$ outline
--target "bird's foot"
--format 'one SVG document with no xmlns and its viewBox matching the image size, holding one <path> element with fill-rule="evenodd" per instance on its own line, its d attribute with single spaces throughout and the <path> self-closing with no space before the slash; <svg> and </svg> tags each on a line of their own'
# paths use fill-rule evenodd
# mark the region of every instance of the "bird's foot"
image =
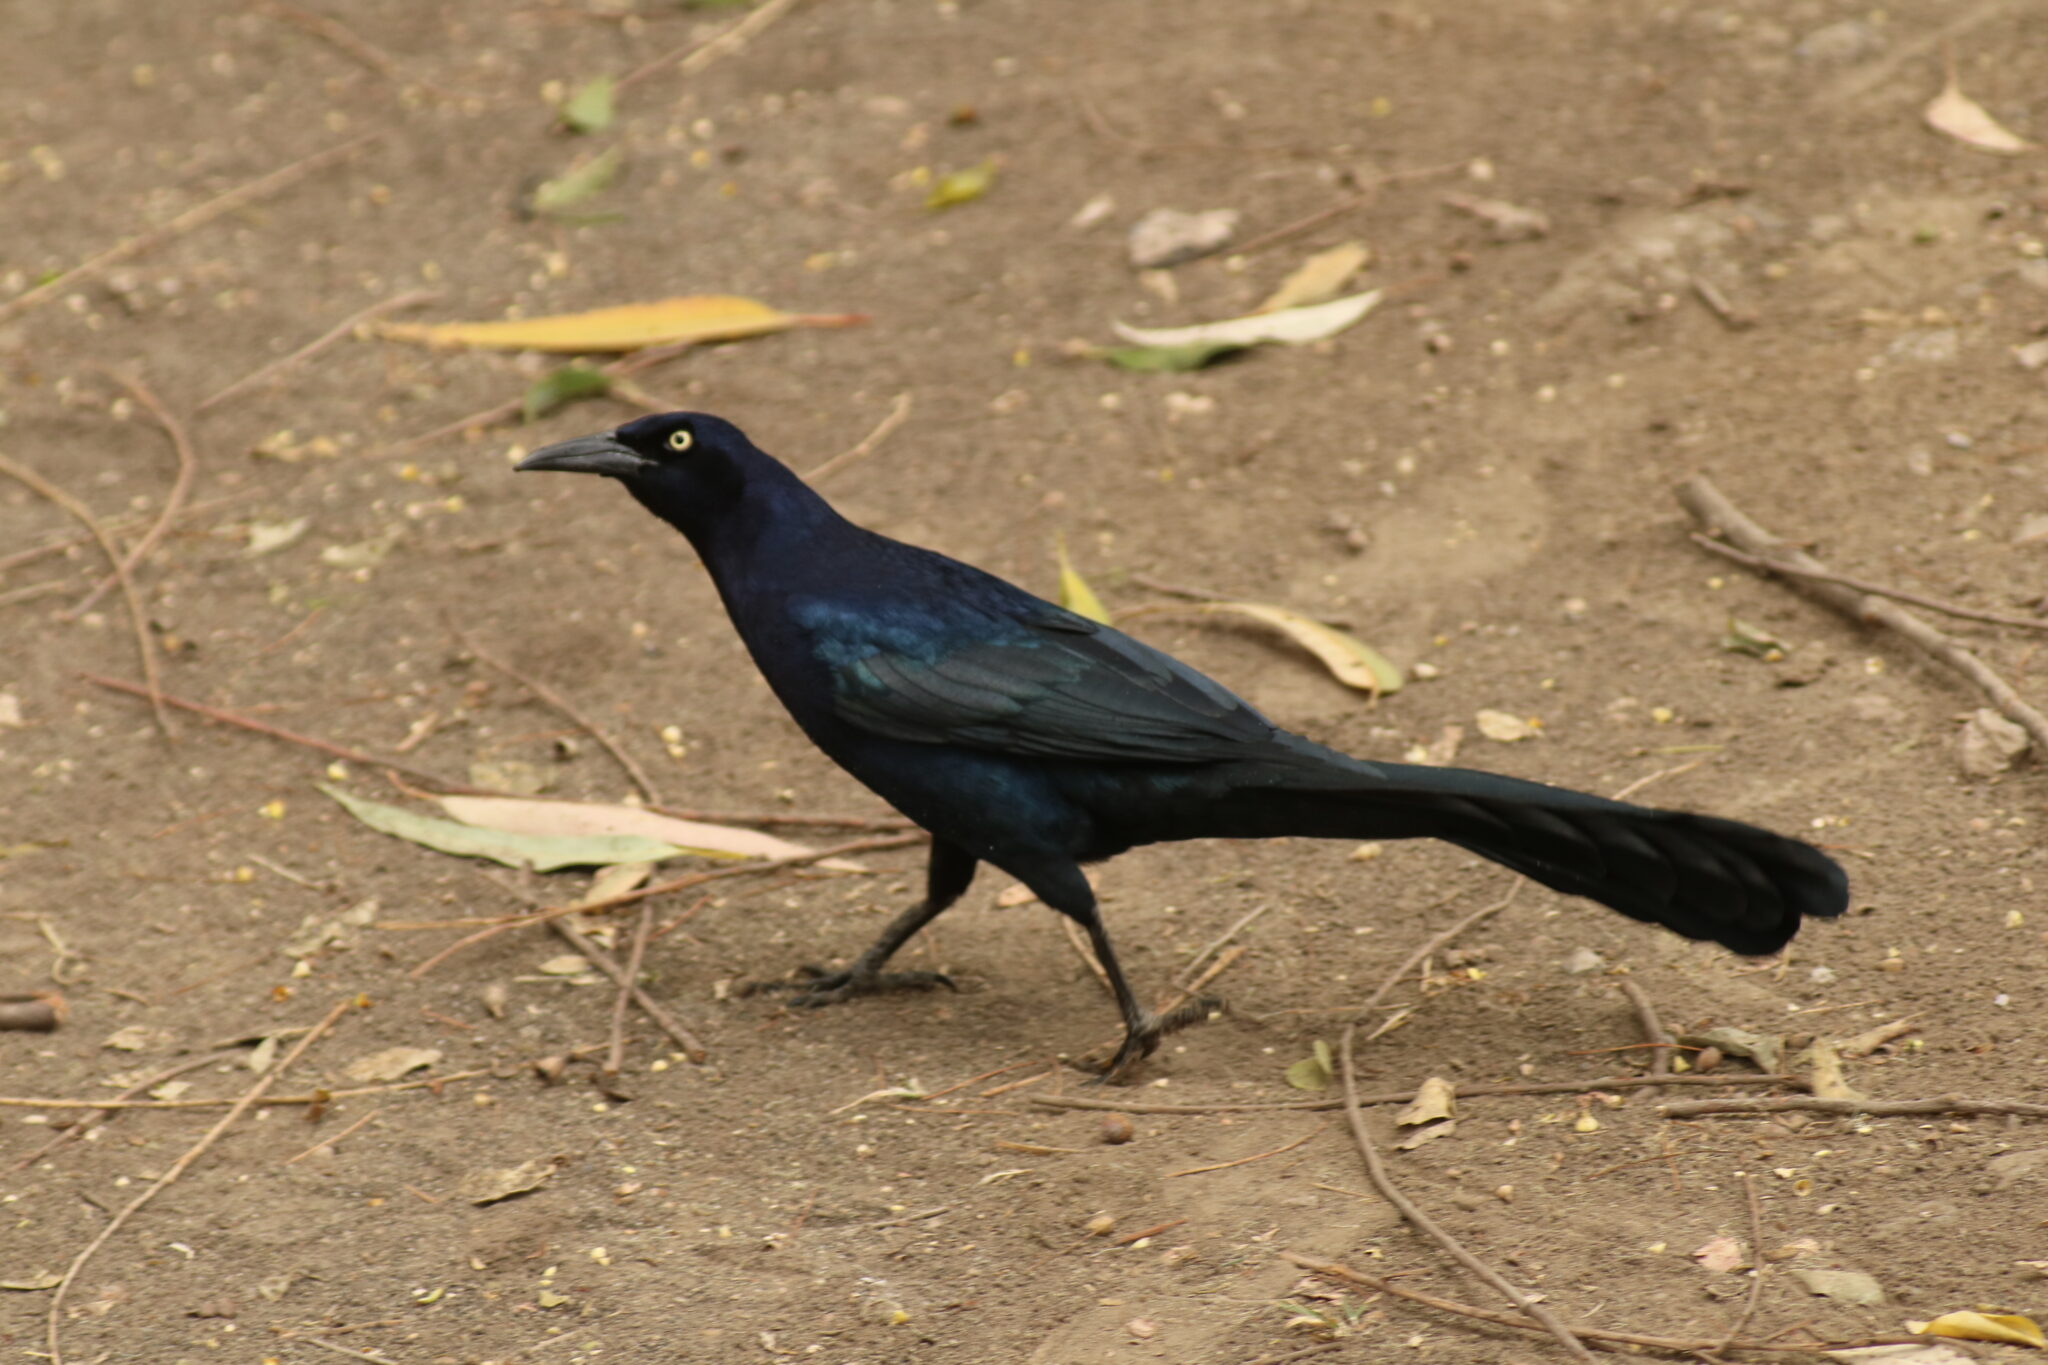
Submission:
<svg viewBox="0 0 2048 1365">
<path fill-rule="evenodd" d="M 1222 1000 L 1215 997 L 1197 997 L 1159 1014 L 1147 1012 L 1138 1024 L 1128 1029 L 1119 1047 L 1106 1064 L 1091 1063 L 1084 1059 L 1081 1065 L 1097 1072 L 1090 1084 L 1129 1084 L 1137 1067 L 1154 1052 L 1163 1038 L 1188 1027 L 1208 1021 L 1226 1008 Z"/>
<path fill-rule="evenodd" d="M 815 966 L 807 965 L 797 968 L 801 979 L 749 984 L 744 993 L 790 992 L 790 1003 L 799 1007 L 814 1008 L 840 1003 L 861 996 L 908 990 L 928 990 L 941 987 L 957 992 L 959 988 L 949 975 L 934 971 L 910 971 L 884 972 L 854 968 L 831 972 Z"/>
</svg>

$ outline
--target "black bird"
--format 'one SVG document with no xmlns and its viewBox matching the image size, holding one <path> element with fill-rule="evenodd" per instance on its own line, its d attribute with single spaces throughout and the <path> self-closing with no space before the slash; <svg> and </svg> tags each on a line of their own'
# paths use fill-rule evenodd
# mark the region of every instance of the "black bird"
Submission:
<svg viewBox="0 0 2048 1365">
<path fill-rule="evenodd" d="M 1644 807 L 1477 771 L 1362 761 L 1281 729 L 1213 680 L 1159 651 L 966 564 L 857 527 L 731 424 L 714 416 L 683 412 L 641 418 L 609 432 L 545 447 L 517 467 L 607 475 L 691 541 L 756 664 L 799 726 L 832 759 L 933 836 L 924 900 L 900 914 L 845 971 L 818 975 L 799 989 L 802 1003 L 823 1004 L 889 988 L 952 984 L 937 973 L 884 973 L 893 951 L 963 895 L 982 861 L 998 866 L 1086 930 L 1115 993 L 1127 1032 L 1106 1074 L 1121 1075 L 1186 1018 L 1163 1019 L 1141 1006 L 1124 978 L 1081 866 L 1147 843 L 1207 837 L 1441 838 L 1553 888 L 1743 954 L 1769 954 L 1791 940 L 1803 917 L 1838 917 L 1847 905 L 1847 880 L 1837 864 L 1809 845 L 1726 819 Z"/>
</svg>

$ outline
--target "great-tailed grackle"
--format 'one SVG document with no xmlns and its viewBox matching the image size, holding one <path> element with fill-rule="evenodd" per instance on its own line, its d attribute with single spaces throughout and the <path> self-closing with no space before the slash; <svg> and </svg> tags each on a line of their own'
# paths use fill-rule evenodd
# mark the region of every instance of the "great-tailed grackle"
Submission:
<svg viewBox="0 0 2048 1365">
<path fill-rule="evenodd" d="M 606 474 L 693 543 L 760 671 L 801 728 L 826 754 L 933 836 L 925 894 L 844 971 L 819 975 L 800 989 L 803 1003 L 822 1004 L 892 987 L 952 984 L 936 973 L 884 973 L 893 952 L 964 893 L 983 860 L 1003 869 L 1086 930 L 1115 993 L 1127 1032 L 1107 1074 L 1123 1074 L 1174 1025 L 1142 1007 L 1124 979 L 1081 866 L 1146 843 L 1206 837 L 1441 838 L 1556 889 L 1747 955 L 1774 952 L 1793 937 L 1803 916 L 1836 917 L 1846 908 L 1847 880 L 1835 862 L 1804 843 L 1724 819 L 1638 806 L 1477 771 L 1361 761 L 1279 728 L 1220 685 L 1161 652 L 956 560 L 858 528 L 726 420 L 674 412 L 536 451 L 517 468 Z"/>
</svg>

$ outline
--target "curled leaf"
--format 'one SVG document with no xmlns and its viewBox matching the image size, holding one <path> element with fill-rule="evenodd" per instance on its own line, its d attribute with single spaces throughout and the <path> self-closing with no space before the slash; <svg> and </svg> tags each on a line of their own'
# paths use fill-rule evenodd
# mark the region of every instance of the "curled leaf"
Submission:
<svg viewBox="0 0 2048 1365">
<path fill-rule="evenodd" d="M 1835 1045 L 1824 1039 L 1815 1039 L 1810 1052 L 1812 1068 L 1810 1086 L 1812 1094 L 1821 1099 L 1863 1099 L 1863 1095 L 1848 1084 Z"/>
<path fill-rule="evenodd" d="M 1330 337 L 1357 323 L 1381 301 L 1383 291 L 1373 290 L 1315 305 L 1254 314 L 1234 319 L 1179 328 L 1143 329 L 1117 322 L 1112 325 L 1120 337 L 1136 346 L 1163 347 L 1221 343 L 1243 347 L 1267 343 L 1302 344 Z"/>
<path fill-rule="evenodd" d="M 940 210 L 971 202 L 983 196 L 993 185 L 999 165 L 997 158 L 991 157 L 974 166 L 947 173 L 935 182 L 925 201 L 925 208 L 933 210 Z"/>
<path fill-rule="evenodd" d="M 1401 1126 L 1415 1126 L 1451 1118 L 1454 1108 L 1454 1086 L 1444 1078 L 1432 1076 L 1426 1079 L 1419 1087 L 1415 1098 L 1396 1115 L 1395 1124 Z"/>
<path fill-rule="evenodd" d="M 582 87 L 562 105 L 559 112 L 562 123 L 571 133 L 584 134 L 601 132 L 609 128 L 614 118 L 615 81 L 610 76 L 600 76 Z"/>
<path fill-rule="evenodd" d="M 544 181 L 533 190 L 529 202 L 532 212 L 541 215 L 560 215 L 608 189 L 616 179 L 624 159 L 623 149 L 615 145 L 574 165 L 562 174 Z"/>
<path fill-rule="evenodd" d="M 1371 261 L 1372 252 L 1362 243 L 1353 240 L 1310 256 L 1256 309 L 1256 313 L 1267 313 L 1322 303 L 1335 297 L 1357 272 Z"/>
<path fill-rule="evenodd" d="M 380 337 L 429 345 L 570 353 L 624 352 L 674 343 L 726 341 L 776 332 L 799 326 L 844 326 L 866 321 L 859 315 L 793 315 L 742 296 L 678 296 L 653 302 L 620 305 L 578 313 L 490 322 L 430 324 L 383 323 L 374 330 Z"/>
<path fill-rule="evenodd" d="M 611 391 L 612 378 L 601 370 L 580 364 L 571 364 L 557 368 L 529 387 L 522 398 L 522 412 L 525 421 L 532 422 L 572 402 L 602 396 Z"/>
<path fill-rule="evenodd" d="M 1119 619 L 1162 614 L 1231 615 L 1247 618 L 1279 631 L 1316 656 L 1339 682 L 1377 696 L 1397 693 L 1405 681 L 1399 669 L 1370 646 L 1343 632 L 1292 609 L 1261 603 L 1230 601 L 1148 605 L 1119 612 Z"/>
<path fill-rule="evenodd" d="M 1720 644 L 1724 651 L 1746 654 L 1769 662 L 1780 662 L 1790 650 L 1790 646 L 1760 627 L 1730 615 Z"/>
<path fill-rule="evenodd" d="M 1979 149 L 2002 155 L 2016 155 L 2034 149 L 2036 145 L 2021 138 L 2000 124 L 1980 105 L 1962 93 L 1951 63 L 1944 88 L 1923 110 L 1923 118 L 1933 129 Z"/>
<path fill-rule="evenodd" d="M 1063 536 L 1055 542 L 1059 573 L 1058 600 L 1060 605 L 1077 614 L 1102 624 L 1110 624 L 1110 614 L 1086 580 L 1072 567 Z"/>
<path fill-rule="evenodd" d="M 2026 1316 L 1962 1311 L 1943 1315 L 1929 1322 L 1909 1326 L 1915 1333 L 1960 1339 L 1999 1342 L 2048 1349 L 2048 1341 L 2039 1325 Z"/>
</svg>

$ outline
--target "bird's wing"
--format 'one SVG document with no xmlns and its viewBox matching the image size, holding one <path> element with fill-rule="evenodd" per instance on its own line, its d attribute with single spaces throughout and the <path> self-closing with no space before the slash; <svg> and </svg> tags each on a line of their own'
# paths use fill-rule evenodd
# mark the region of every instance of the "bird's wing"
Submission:
<svg viewBox="0 0 2048 1365">
<path fill-rule="evenodd" d="M 1196 764 L 1232 757 L 1270 738 L 1275 728 L 1251 706 L 1183 663 L 1109 628 L 1033 598 L 1019 612 L 915 607 L 896 611 L 854 610 L 813 598 L 796 606 L 797 620 L 810 632 L 815 654 L 831 669 L 837 713 L 870 732 L 913 742 L 956 745 L 1036 757 Z"/>
</svg>

